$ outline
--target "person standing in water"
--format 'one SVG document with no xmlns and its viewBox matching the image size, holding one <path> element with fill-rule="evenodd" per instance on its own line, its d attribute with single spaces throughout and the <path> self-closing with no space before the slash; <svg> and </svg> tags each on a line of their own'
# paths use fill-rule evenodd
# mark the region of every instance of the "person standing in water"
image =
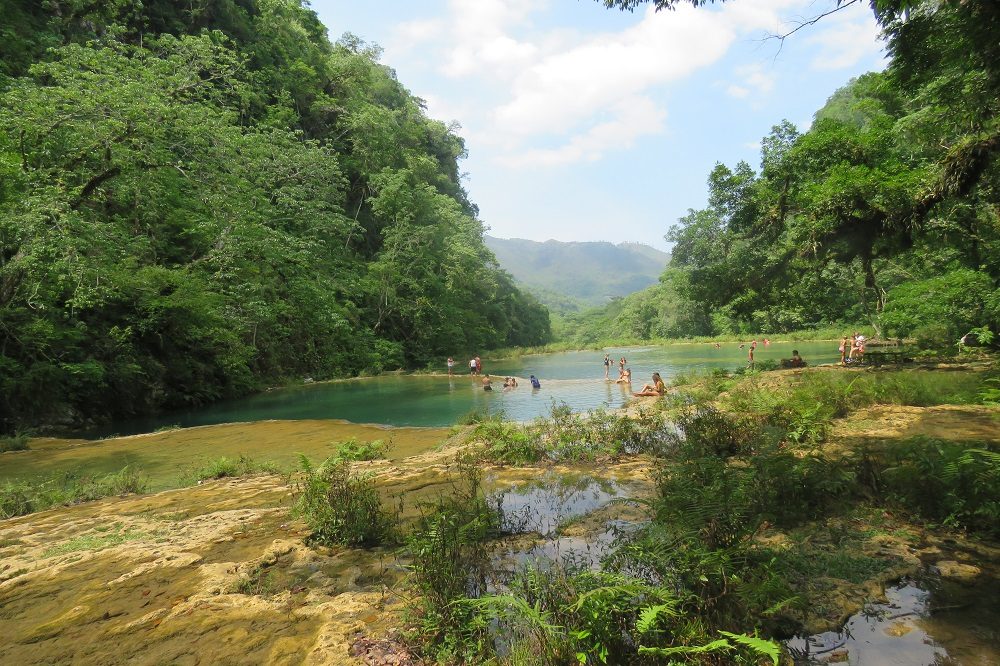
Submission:
<svg viewBox="0 0 1000 666">
<path fill-rule="evenodd" d="M 751 343 L 748 350 L 748 367 L 752 369 L 754 366 L 754 353 L 757 346 L 757 342 L 755 338 Z"/>
<path fill-rule="evenodd" d="M 448 375 L 451 376 L 453 375 L 453 370 L 454 362 L 453 358 L 449 357 L 448 356 L 447 363 Z"/>
<path fill-rule="evenodd" d="M 604 359 L 605 378 L 609 380 L 609 371 L 611 362 L 609 354 L 606 353 Z"/>
<path fill-rule="evenodd" d="M 482 382 L 484 391 L 492 391 L 491 381 L 490 376 L 487 374 L 483 377 Z"/>
</svg>

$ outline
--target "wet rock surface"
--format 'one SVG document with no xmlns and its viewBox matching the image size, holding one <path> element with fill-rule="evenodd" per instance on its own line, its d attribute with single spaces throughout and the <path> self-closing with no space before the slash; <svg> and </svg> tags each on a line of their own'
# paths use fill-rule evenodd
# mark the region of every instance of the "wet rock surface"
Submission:
<svg viewBox="0 0 1000 666">
<path fill-rule="evenodd" d="M 0 540 L 5 543 L 0 584 L 0 614 L 6 638 L 0 645 L 0 663 L 10 664 L 317 663 L 353 663 L 347 652 L 350 635 L 367 626 L 364 619 L 383 610 L 385 584 L 400 576 L 380 565 L 377 554 L 328 550 L 319 552 L 305 546 L 303 526 L 289 518 L 289 489 L 278 476 L 219 482 L 148 496 L 100 501 L 0 523 Z"/>
<path fill-rule="evenodd" d="M 404 664 L 422 663 L 398 636 L 407 573 L 401 550 L 309 547 L 306 526 L 290 514 L 296 479 L 261 477 L 216 481 L 150 495 L 108 499 L 0 522 L 0 664 L 17 664 Z M 837 518 L 803 528 L 798 536 L 767 528 L 759 536 L 762 545 L 792 548 L 796 539 L 816 553 L 864 558 L 886 564 L 876 573 L 854 581 L 817 574 L 813 589 L 822 603 L 810 609 L 802 663 L 934 663 L 935 659 L 976 666 L 1000 661 L 999 618 L 982 604 L 1000 597 L 997 586 L 1000 551 L 995 545 L 916 527 L 885 512 L 866 520 Z M 615 463 L 482 468 L 488 486 L 511 516 L 510 535 L 496 544 L 496 560 L 511 569 L 537 559 L 576 559 L 597 568 L 618 535 L 648 521 L 647 508 L 620 500 L 653 495 L 650 459 L 638 457 Z M 399 519 L 404 523 L 416 516 L 416 504 L 448 491 L 461 443 L 452 439 L 445 446 L 400 459 L 357 463 L 358 468 L 373 473 L 380 492 L 389 504 L 406 499 Z M 914 423 L 940 420 L 942 429 L 961 422 L 970 438 L 982 435 L 996 414 L 956 410 L 892 408 L 893 419 L 884 424 L 886 437 L 899 436 Z M 851 632 L 877 635 L 877 646 L 864 647 L 865 662 L 857 662 L 860 648 L 844 636 Z M 869 432 L 856 427 L 836 434 L 833 447 Z M 913 657 L 916 661 L 870 661 L 875 654 Z M 869 625 L 866 615 L 884 617 L 879 625 Z M 923 640 L 937 650 L 918 647 Z M 844 542 L 857 541 L 847 553 Z M 878 422 L 883 412 L 868 414 Z"/>
<path fill-rule="evenodd" d="M 0 663 L 17 665 L 86 663 L 115 664 L 263 663 L 272 664 L 420 664 L 398 638 L 383 639 L 398 627 L 406 569 L 399 550 L 309 547 L 306 526 L 291 515 L 295 481 L 271 475 L 209 482 L 150 495 L 115 498 L 53 510 L 0 522 L 0 617 L 6 638 L 0 644 Z M 600 478 L 571 468 L 485 470 L 491 491 L 524 499 L 547 494 L 553 499 L 530 519 L 545 527 L 526 534 L 518 552 L 542 552 L 558 539 L 577 539 L 581 545 L 589 544 L 588 530 L 602 528 L 617 515 L 607 502 L 642 483 L 647 464 L 635 461 L 602 469 Z M 375 474 L 379 489 L 388 502 L 405 496 L 404 522 L 414 514 L 415 503 L 446 491 L 456 464 L 453 447 L 415 455 L 401 462 L 377 461 L 357 466 Z M 521 501 L 525 510 L 535 502 Z"/>
</svg>

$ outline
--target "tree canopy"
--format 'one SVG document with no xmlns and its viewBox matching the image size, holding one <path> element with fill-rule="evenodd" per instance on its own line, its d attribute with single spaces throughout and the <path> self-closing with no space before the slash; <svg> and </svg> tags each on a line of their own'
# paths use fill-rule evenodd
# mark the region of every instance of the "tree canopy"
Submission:
<svg viewBox="0 0 1000 666">
<path fill-rule="evenodd" d="M 934 331 L 937 342 L 952 342 L 974 327 L 1000 328 L 1000 101 L 1000 7 L 995 3 L 932 2 L 924 3 L 875 3 L 888 38 L 891 63 L 885 72 L 864 75 L 833 94 L 804 134 L 785 120 L 763 139 L 759 168 L 741 162 L 733 167 L 718 164 L 709 177 L 708 207 L 688 212 L 666 235 L 674 244 L 671 263 L 655 290 L 628 299 L 605 325 L 611 336 L 775 332 L 830 325 L 868 323 L 883 335 L 910 336 Z"/>
<path fill-rule="evenodd" d="M 543 343 L 549 335 L 548 311 L 517 289 L 483 242 L 484 227 L 461 185 L 457 163 L 466 150 L 454 128 L 427 117 L 421 100 L 411 95 L 379 59 L 379 50 L 348 34 L 334 45 L 315 15 L 301 0 L 120 0 L 104 3 L 63 0 L 41 3 L 13 1 L 0 45 L 0 427 L 7 430 L 39 423 L 72 423 L 195 404 L 240 394 L 287 377 L 335 377 L 390 368 L 423 366 L 446 356 L 504 345 Z"/>
</svg>

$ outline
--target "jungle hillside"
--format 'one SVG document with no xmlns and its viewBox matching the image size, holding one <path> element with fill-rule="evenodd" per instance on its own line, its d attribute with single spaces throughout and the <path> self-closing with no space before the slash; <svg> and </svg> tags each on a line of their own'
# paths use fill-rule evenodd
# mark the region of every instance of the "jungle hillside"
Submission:
<svg viewBox="0 0 1000 666">
<path fill-rule="evenodd" d="M 760 141 L 760 164 L 717 164 L 708 177 L 708 205 L 665 224 L 672 257 L 658 284 L 599 309 L 569 316 L 560 326 L 561 337 L 583 345 L 598 341 L 766 334 L 865 326 L 881 337 L 921 339 L 927 346 L 951 346 L 972 330 L 966 341 L 988 343 L 1000 329 L 1000 166 L 996 158 L 1000 148 L 1000 9 L 995 2 L 871 2 L 883 27 L 890 61 L 885 71 L 863 75 L 835 92 L 804 131 L 785 119 Z M 609 0 L 605 4 L 631 10 L 643 2 Z M 658 0 L 655 5 L 668 8 L 678 3 Z"/>
<path fill-rule="evenodd" d="M 513 276 L 518 284 L 534 295 L 553 313 L 574 312 L 604 305 L 613 299 L 623 297 L 656 284 L 670 256 L 650 246 L 638 243 L 535 241 L 517 238 L 505 239 L 486 236 L 486 244 L 495 254 L 501 266 Z"/>
<path fill-rule="evenodd" d="M 460 182 L 458 162 L 467 152 L 456 128 L 427 117 L 422 100 L 413 96 L 379 60 L 380 50 L 348 34 L 333 44 L 314 12 L 302 0 L 203 0 L 191 3 L 127 0 L 109 2 L 5 0 L 0 25 L 0 430 L 116 418 L 235 397 L 293 377 L 330 378 L 426 365 L 429 359 L 501 346 L 540 344 L 550 336 L 547 310 L 518 288 L 483 242 L 484 227 Z"/>
</svg>

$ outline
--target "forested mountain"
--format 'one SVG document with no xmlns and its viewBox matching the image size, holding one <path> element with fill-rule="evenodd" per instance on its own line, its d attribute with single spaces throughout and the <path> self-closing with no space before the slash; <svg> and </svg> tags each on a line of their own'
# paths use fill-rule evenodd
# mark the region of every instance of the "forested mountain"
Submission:
<svg viewBox="0 0 1000 666">
<path fill-rule="evenodd" d="M 501 266 L 549 308 L 565 312 L 606 304 L 609 300 L 641 290 L 657 282 L 670 255 L 645 245 L 634 243 L 535 241 L 520 239 L 503 239 L 486 236 L 486 243 L 496 256 Z"/>
<path fill-rule="evenodd" d="M 974 328 L 980 343 L 994 339 L 1000 325 L 1000 66 L 1000 2 L 889 2 L 872 3 L 886 31 L 891 62 L 885 72 L 864 75 L 833 95 L 804 134 L 785 120 L 763 139 L 759 169 L 743 162 L 731 167 L 719 163 L 709 176 L 709 203 L 704 210 L 691 210 L 666 236 L 674 244 L 671 261 L 658 286 L 583 319 L 593 324 L 592 336 L 667 337 L 697 334 L 779 332 L 843 323 L 866 323 L 885 336 L 914 336 L 947 345 Z M 586 328 L 580 320 L 570 330 Z M 614 1 L 625 8 L 637 3 Z"/>
<path fill-rule="evenodd" d="M 483 243 L 483 226 L 459 181 L 457 162 L 466 150 L 451 127 L 427 117 L 422 106 L 379 61 L 379 51 L 348 35 L 335 44 L 303 0 L 115 0 L 108 2 L 9 0 L 3 3 L 0 59 L 0 430 L 40 423 L 123 416 L 239 395 L 268 382 L 294 376 L 332 377 L 428 363 L 430 359 L 497 346 L 541 343 L 549 336 L 548 313 L 537 301 L 519 291 Z"/>
</svg>

